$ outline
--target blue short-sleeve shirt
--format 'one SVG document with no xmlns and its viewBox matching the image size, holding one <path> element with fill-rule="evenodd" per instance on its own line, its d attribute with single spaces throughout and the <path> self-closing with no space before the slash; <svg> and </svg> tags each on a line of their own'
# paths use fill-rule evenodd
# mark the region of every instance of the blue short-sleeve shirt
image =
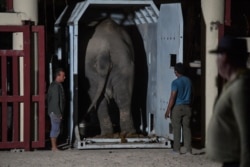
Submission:
<svg viewBox="0 0 250 167">
<path fill-rule="evenodd" d="M 186 104 L 190 104 L 191 100 L 192 85 L 191 81 L 188 77 L 184 76 L 181 76 L 179 77 L 172 82 L 171 87 L 171 91 L 176 91 L 177 93 L 177 95 L 175 105 Z"/>
</svg>

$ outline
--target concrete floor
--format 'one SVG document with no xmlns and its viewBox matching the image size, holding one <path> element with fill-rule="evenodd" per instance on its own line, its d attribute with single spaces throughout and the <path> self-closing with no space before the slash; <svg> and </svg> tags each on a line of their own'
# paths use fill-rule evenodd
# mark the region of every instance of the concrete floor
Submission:
<svg viewBox="0 0 250 167">
<path fill-rule="evenodd" d="M 221 165 L 212 161 L 208 160 L 206 156 L 202 150 L 196 150 L 197 155 L 181 155 L 172 153 L 172 149 L 111 149 L 87 150 L 67 149 L 63 151 L 53 152 L 49 150 L 38 150 L 27 152 L 19 152 L 14 150 L 10 151 L 0 151 L 0 167 L 66 167 L 220 167 Z"/>
</svg>

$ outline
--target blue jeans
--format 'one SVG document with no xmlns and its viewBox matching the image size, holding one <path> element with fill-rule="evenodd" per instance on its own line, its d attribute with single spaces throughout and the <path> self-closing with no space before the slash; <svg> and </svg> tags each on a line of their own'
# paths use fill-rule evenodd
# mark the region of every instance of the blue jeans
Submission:
<svg viewBox="0 0 250 167">
<path fill-rule="evenodd" d="M 60 133 L 60 129 L 61 119 L 52 112 L 51 114 L 50 112 L 51 126 L 50 137 L 53 138 L 57 138 Z"/>
</svg>

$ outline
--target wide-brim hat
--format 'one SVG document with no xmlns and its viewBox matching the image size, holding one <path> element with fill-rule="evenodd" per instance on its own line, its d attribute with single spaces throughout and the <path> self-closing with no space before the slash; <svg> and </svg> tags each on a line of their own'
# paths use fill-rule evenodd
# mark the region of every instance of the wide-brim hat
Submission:
<svg viewBox="0 0 250 167">
<path fill-rule="evenodd" d="M 221 38 L 218 45 L 216 49 L 210 51 L 210 53 L 223 53 L 240 54 L 245 54 L 245 55 L 249 54 L 247 48 L 247 43 L 246 39 L 243 39 L 230 36 L 225 36 Z"/>
</svg>

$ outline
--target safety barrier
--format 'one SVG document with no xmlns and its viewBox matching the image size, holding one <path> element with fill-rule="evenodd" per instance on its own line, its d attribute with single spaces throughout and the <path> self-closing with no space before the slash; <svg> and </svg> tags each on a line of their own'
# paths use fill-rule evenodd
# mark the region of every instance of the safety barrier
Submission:
<svg viewBox="0 0 250 167">
<path fill-rule="evenodd" d="M 1 38 L 0 43 L 0 115 L 0 149 L 21 149 L 30 150 L 34 148 L 45 147 L 45 70 L 45 48 L 44 27 L 42 26 L 22 25 L 24 26 L 0 26 L 0 34 Z M 22 37 L 22 50 L 17 50 L 13 49 L 12 44 L 16 35 Z"/>
</svg>

